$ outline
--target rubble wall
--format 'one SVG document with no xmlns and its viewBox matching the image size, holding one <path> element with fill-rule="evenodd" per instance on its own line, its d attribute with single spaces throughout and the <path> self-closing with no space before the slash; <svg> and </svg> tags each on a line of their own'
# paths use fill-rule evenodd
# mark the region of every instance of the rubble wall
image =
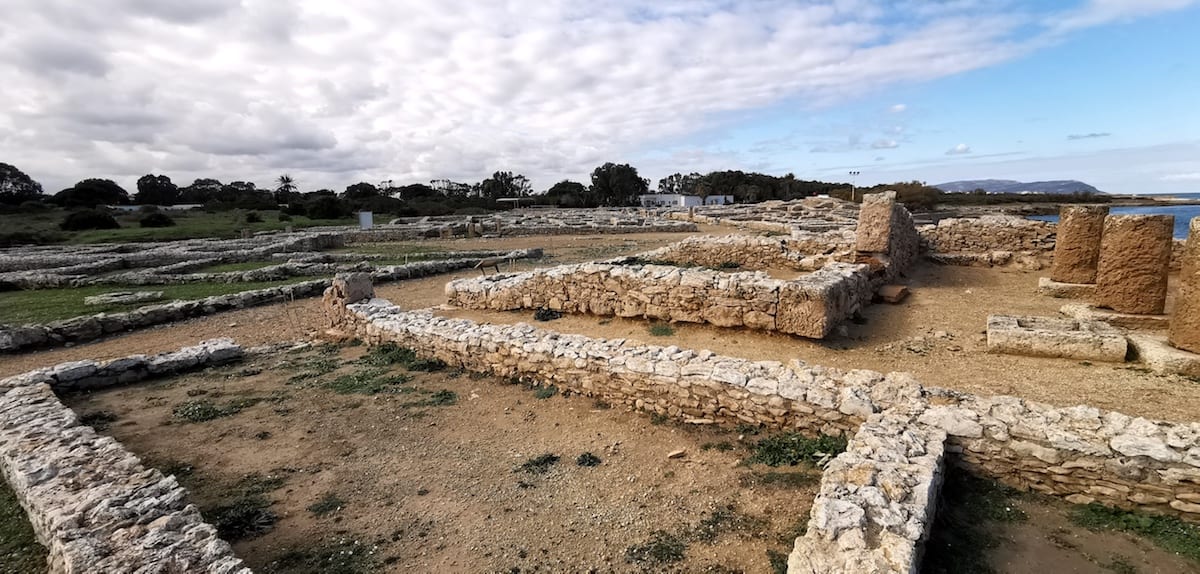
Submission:
<svg viewBox="0 0 1200 574">
<path fill-rule="evenodd" d="M 726 273 L 709 270 L 658 265 L 622 265 L 610 263 L 584 263 L 537 270 L 524 273 L 460 279 L 447 283 L 446 293 L 449 304 L 470 309 L 510 310 L 546 308 L 568 312 L 604 316 L 634 317 L 711 324 L 723 327 L 744 327 L 821 338 L 829 334 L 834 327 L 870 301 L 871 293 L 865 265 L 832 263 L 813 273 L 791 280 L 774 279 L 763 273 Z"/>
<path fill-rule="evenodd" d="M 943 219 L 935 225 L 923 225 L 918 228 L 922 251 L 935 261 L 947 264 L 977 266 L 1007 265 L 1013 263 L 1048 265 L 1052 258 L 1055 240 L 1056 226 L 1049 222 L 1036 221 L 1014 216 L 983 216 L 978 218 L 957 218 Z"/>
<path fill-rule="evenodd" d="M 1061 408 L 1009 396 L 978 396 L 922 386 L 907 373 L 882 374 L 864 370 L 843 371 L 793 363 L 755 362 L 670 347 L 637 346 L 621 341 L 560 334 L 526 325 L 480 325 L 466 320 L 435 317 L 426 312 L 406 312 L 379 299 L 338 310 L 347 328 L 370 343 L 391 341 L 463 368 L 552 383 L 579 393 L 675 417 L 708 419 L 725 423 L 744 422 L 824 432 L 853 431 L 861 421 L 875 413 L 903 406 L 918 424 L 946 431 L 948 461 L 1014 486 L 1060 496 L 1077 503 L 1096 501 L 1119 507 L 1143 506 L 1200 521 L 1200 423 L 1169 423 L 1083 406 Z"/>
<path fill-rule="evenodd" d="M 734 235 L 713 235 L 691 236 L 671 245 L 636 255 L 641 259 L 667 261 L 677 264 L 723 268 L 732 263 L 745 270 L 790 269 L 801 271 L 816 271 L 832 261 L 853 262 L 853 234 L 848 240 L 842 232 L 829 232 L 802 239 L 778 236 Z"/>
<path fill-rule="evenodd" d="M 172 477 L 146 467 L 115 440 L 79 423 L 77 415 L 57 399 L 53 389 L 84 389 L 166 375 L 234 360 L 242 355 L 242 349 L 228 340 L 216 340 L 172 353 L 148 357 L 139 355 L 102 363 L 83 361 L 64 364 L 0 380 L 0 472 L 25 510 L 39 540 L 48 550 L 48 571 L 53 574 L 80 574 L 96 572 L 196 572 L 214 574 L 251 574 L 212 525 L 205 523 L 196 507 L 186 503 L 186 490 Z"/>
</svg>

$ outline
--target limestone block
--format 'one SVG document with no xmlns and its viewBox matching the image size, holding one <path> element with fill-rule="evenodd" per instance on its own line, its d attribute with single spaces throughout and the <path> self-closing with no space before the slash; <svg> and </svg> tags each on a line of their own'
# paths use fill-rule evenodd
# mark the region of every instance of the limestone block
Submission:
<svg viewBox="0 0 1200 574">
<path fill-rule="evenodd" d="M 1065 283 L 1056 281 L 1048 277 L 1040 277 L 1038 285 L 1038 293 L 1044 295 L 1055 298 L 1082 299 L 1090 299 L 1094 294 L 1096 287 L 1094 283 L 1083 284 L 1077 283 Z"/>
<path fill-rule="evenodd" d="M 1096 274 L 1105 219 L 1109 210 L 1107 206 L 1061 206 L 1053 260 L 1050 276 L 1051 280 L 1061 283 L 1090 284 L 1095 282 Z"/>
<path fill-rule="evenodd" d="M 1096 280 L 1097 285 L 1094 302 L 1099 306 L 1123 313 L 1142 314 L 1161 314 L 1164 310 L 1167 288 L 1167 277 L 1171 254 L 1174 217 L 1167 215 L 1109 215 L 1105 220 Z"/>
<path fill-rule="evenodd" d="M 1121 332 L 1104 323 L 1097 321 L 1021 316 L 990 315 L 987 324 L 987 347 L 989 352 L 1033 356 L 1116 362 L 1124 361 L 1127 349 L 1127 340 Z"/>
<path fill-rule="evenodd" d="M 1167 330 L 1170 318 L 1166 315 L 1152 315 L 1125 313 L 1118 312 L 1106 309 L 1100 309 L 1085 303 L 1069 303 L 1059 309 L 1062 314 L 1078 319 L 1101 321 L 1115 327 L 1133 330 L 1154 330 L 1158 331 Z"/>
<path fill-rule="evenodd" d="M 856 250 L 860 252 L 889 253 L 892 222 L 896 197 L 894 191 L 880 194 L 869 194 L 864 196 L 859 211 L 858 224 L 856 230 Z"/>
<path fill-rule="evenodd" d="M 1200 354 L 1190 352 L 1173 347 L 1165 337 L 1139 333 L 1130 333 L 1129 341 L 1133 348 L 1136 358 L 1156 373 L 1163 374 L 1176 374 L 1192 377 L 1200 377 Z"/>
<path fill-rule="evenodd" d="M 1183 350 L 1200 353 L 1200 218 L 1193 218 L 1189 223 L 1189 235 L 1182 255 L 1178 289 L 1169 330 L 1169 340 L 1172 345 Z"/>
</svg>

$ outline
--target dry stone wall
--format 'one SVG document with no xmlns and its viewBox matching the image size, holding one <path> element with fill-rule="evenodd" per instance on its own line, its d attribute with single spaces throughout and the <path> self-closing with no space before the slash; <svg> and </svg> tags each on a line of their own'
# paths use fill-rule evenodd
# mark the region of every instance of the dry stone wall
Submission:
<svg viewBox="0 0 1200 574">
<path fill-rule="evenodd" d="M 869 415 L 902 406 L 919 424 L 946 431 L 951 462 L 1012 485 L 1084 502 L 1097 501 L 1120 507 L 1144 506 L 1200 520 L 1200 424 L 1155 421 L 1085 406 L 1061 408 L 1008 396 L 978 396 L 922 386 L 908 374 L 829 369 L 797 363 L 755 362 L 671 347 L 639 346 L 622 341 L 564 335 L 526 325 L 479 325 L 467 320 L 439 318 L 425 312 L 406 312 L 380 299 L 328 311 L 342 316 L 348 328 L 370 343 L 391 341 L 467 369 L 552 383 L 589 396 L 677 417 L 728 422 L 742 421 L 775 427 L 827 432 L 852 431 Z"/>
<path fill-rule="evenodd" d="M 446 285 L 446 295 L 450 304 L 469 309 L 509 310 L 546 308 L 573 313 L 584 313 L 602 316 L 637 317 L 777 331 L 814 338 L 824 338 L 838 324 L 870 301 L 871 291 L 865 265 L 831 263 L 820 270 L 793 280 L 774 279 L 762 273 L 725 273 L 711 270 L 655 265 L 624 265 L 608 263 L 586 263 L 525 272 L 455 280 Z"/>
<path fill-rule="evenodd" d="M 79 424 L 78 417 L 55 397 L 54 390 L 86 389 L 166 375 L 234 360 L 243 354 L 230 340 L 215 340 L 175 352 L 151 357 L 135 356 L 102 363 L 87 361 L 68 363 L 0 380 L 0 471 L 25 510 L 39 540 L 48 549 L 48 570 L 51 574 L 150 572 L 192 572 L 212 574 L 250 574 L 229 546 L 185 499 L 187 493 L 174 478 L 143 466 L 139 459 L 110 437 L 97 434 L 92 428 Z"/>
<path fill-rule="evenodd" d="M 935 225 L 923 225 L 918 228 L 922 250 L 934 261 L 946 264 L 976 266 L 1000 266 L 1014 263 L 1038 269 L 1051 261 L 1055 242 L 1056 227 L 1053 223 L 1030 220 L 1018 217 L 997 215 L 974 218 L 953 218 L 941 220 Z"/>
<path fill-rule="evenodd" d="M 815 271 L 834 261 L 853 262 L 853 232 L 834 231 L 822 233 L 801 239 L 790 237 L 746 235 L 711 235 L 693 236 L 665 247 L 637 254 L 637 258 L 649 261 L 661 260 L 677 264 L 720 268 L 732 263 L 746 270 L 789 269 L 800 271 Z"/>
</svg>

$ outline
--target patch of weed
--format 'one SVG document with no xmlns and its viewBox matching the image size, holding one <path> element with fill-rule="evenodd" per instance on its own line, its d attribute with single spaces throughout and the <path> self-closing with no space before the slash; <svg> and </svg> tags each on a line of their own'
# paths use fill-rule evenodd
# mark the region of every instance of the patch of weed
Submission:
<svg viewBox="0 0 1200 574">
<path fill-rule="evenodd" d="M 98 431 L 103 431 L 108 429 L 112 423 L 118 420 L 120 417 L 111 411 L 103 410 L 86 413 L 80 416 L 79 419 L 80 424 L 89 426 Z"/>
<path fill-rule="evenodd" d="M 407 403 L 404 406 L 415 407 L 429 407 L 448 406 L 456 404 L 458 399 L 457 394 L 449 390 L 443 389 L 432 394 L 424 400 Z"/>
<path fill-rule="evenodd" d="M 317 516 L 324 516 L 341 509 L 346 503 L 334 493 L 327 493 L 318 501 L 308 506 L 307 510 Z"/>
<path fill-rule="evenodd" d="M 722 441 L 718 442 L 706 442 L 701 445 L 701 451 L 715 450 L 721 452 L 727 452 L 734 449 L 735 445 L 727 441 Z"/>
<path fill-rule="evenodd" d="M 415 352 L 411 349 L 399 346 L 393 343 L 384 343 L 371 349 L 360 361 L 371 366 L 403 365 L 413 362 L 416 358 Z"/>
<path fill-rule="evenodd" d="M 596 410 L 608 410 L 612 408 L 612 405 L 600 399 L 595 399 L 592 404 L 592 408 Z"/>
<path fill-rule="evenodd" d="M 534 393 L 535 398 L 542 400 L 548 399 L 558 394 L 558 388 L 554 385 L 549 385 L 536 389 Z"/>
<path fill-rule="evenodd" d="M 534 312 L 534 318 L 536 321 L 545 322 L 560 319 L 563 315 L 560 311 L 544 308 L 540 308 Z"/>
<path fill-rule="evenodd" d="M 560 456 L 550 453 L 546 453 L 529 459 L 520 465 L 517 470 L 533 474 L 544 474 L 548 472 L 550 468 L 560 460 Z"/>
<path fill-rule="evenodd" d="M 1122 510 L 1096 503 L 1075 506 L 1070 514 L 1071 521 L 1077 525 L 1093 530 L 1111 530 L 1125 532 L 1148 539 L 1169 552 L 1178 554 L 1196 562 L 1200 562 L 1200 526 L 1186 522 L 1174 516 L 1157 515 L 1144 512 Z"/>
<path fill-rule="evenodd" d="M 740 269 L 741 265 L 740 263 L 732 261 L 725 261 L 721 263 L 715 268 L 724 270 L 735 269 Z"/>
<path fill-rule="evenodd" d="M 285 477 L 277 475 L 270 475 L 264 476 L 258 473 L 253 473 L 243 476 L 234 487 L 235 491 L 247 497 L 261 495 L 281 488 L 285 483 Z"/>
<path fill-rule="evenodd" d="M 665 414 L 655 412 L 650 414 L 650 420 L 651 424 L 656 425 L 661 425 L 666 423 L 670 421 L 670 417 Z"/>
<path fill-rule="evenodd" d="M 756 533 L 766 527 L 766 521 L 760 518 L 747 515 L 739 511 L 731 505 L 726 505 L 712 511 L 700 521 L 698 525 L 691 530 L 690 534 L 692 539 L 708 544 L 714 543 L 720 535 L 729 532 L 738 532 L 744 535 Z"/>
<path fill-rule="evenodd" d="M 228 503 L 203 512 L 204 518 L 216 527 L 220 537 L 229 542 L 253 538 L 271 530 L 279 517 L 272 511 L 268 509 L 271 503 L 261 496 L 254 495 L 240 498 Z"/>
<path fill-rule="evenodd" d="M 771 466 L 796 465 L 802 462 L 814 463 L 826 456 L 832 457 L 844 451 L 847 444 L 846 436 L 834 436 L 822 434 L 813 439 L 798 432 L 786 432 L 759 440 L 754 449 L 753 454 L 746 460 L 748 464 L 759 463 Z"/>
<path fill-rule="evenodd" d="M 589 452 L 585 452 L 575 459 L 578 466 L 591 467 L 598 466 L 602 462 L 600 458 Z"/>
<path fill-rule="evenodd" d="M 46 549 L 38 543 L 36 536 L 24 510 L 19 504 L 14 493 L 2 479 L 0 479 L 0 564 L 0 572 L 46 572 Z"/>
<path fill-rule="evenodd" d="M 175 406 L 172 411 L 175 418 L 194 423 L 205 422 L 236 414 L 241 409 L 228 406 L 220 406 L 210 400 L 194 400 L 185 402 Z"/>
<path fill-rule="evenodd" d="M 662 530 L 658 530 L 653 532 L 649 541 L 644 544 L 631 546 L 626 549 L 625 555 L 628 562 L 648 566 L 659 566 L 682 561 L 687 547 L 687 542 L 680 536 Z"/>
<path fill-rule="evenodd" d="M 1138 574 L 1138 569 L 1135 565 L 1131 563 L 1127 557 L 1119 555 L 1114 555 L 1109 564 L 1102 566 L 1105 568 L 1112 571 L 1117 574 Z"/>
<path fill-rule="evenodd" d="M 648 330 L 651 336 L 662 337 L 673 336 L 675 332 L 674 328 L 668 324 L 662 323 L 657 323 L 649 326 Z"/>
<path fill-rule="evenodd" d="M 794 524 L 779 535 L 779 539 L 780 543 L 788 545 L 790 547 L 794 545 L 796 539 L 806 534 L 808 522 L 808 518 L 801 516 Z"/>
<path fill-rule="evenodd" d="M 321 543 L 314 546 L 306 544 L 286 551 L 276 557 L 266 569 L 267 574 L 368 574 L 376 571 L 377 566 L 371 547 L 352 539 L 346 539 L 328 543 Z"/>
<path fill-rule="evenodd" d="M 437 372 L 445 369 L 448 365 L 444 362 L 435 358 L 433 359 L 417 359 L 404 366 L 410 371 L 425 372 Z"/>
<path fill-rule="evenodd" d="M 412 377 L 402 374 L 390 375 L 383 369 L 366 369 L 340 376 L 321 386 L 338 394 L 362 394 L 373 395 L 387 392 L 392 393 L 400 392 L 400 386 L 410 381 Z"/>
<path fill-rule="evenodd" d="M 768 487 L 782 489 L 796 489 L 814 484 L 819 481 L 819 477 L 816 473 L 798 472 L 779 472 L 775 471 L 757 472 L 751 472 L 740 474 L 738 478 L 741 487 Z"/>
<path fill-rule="evenodd" d="M 1022 493 L 993 481 L 972 476 L 963 471 L 955 469 L 947 472 L 942 491 L 942 498 L 920 571 L 927 574 L 994 574 L 995 570 L 989 565 L 988 554 L 1000 545 L 1001 540 L 990 524 L 996 522 L 1007 523 L 1024 521 L 1028 516 L 1014 504 L 1014 499 Z"/>
<path fill-rule="evenodd" d="M 774 550 L 768 549 L 767 552 L 768 559 L 772 574 L 787 574 L 788 568 L 788 554 L 786 553 Z"/>
</svg>

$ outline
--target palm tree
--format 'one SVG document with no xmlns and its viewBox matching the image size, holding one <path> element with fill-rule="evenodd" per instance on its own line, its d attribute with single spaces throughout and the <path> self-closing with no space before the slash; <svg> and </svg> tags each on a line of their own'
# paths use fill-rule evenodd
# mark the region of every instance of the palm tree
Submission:
<svg viewBox="0 0 1200 574">
<path fill-rule="evenodd" d="M 275 198 L 278 203 L 285 203 L 289 201 L 289 196 L 296 191 L 295 180 L 288 174 L 282 174 L 277 179 L 277 187 L 275 191 Z"/>
</svg>

